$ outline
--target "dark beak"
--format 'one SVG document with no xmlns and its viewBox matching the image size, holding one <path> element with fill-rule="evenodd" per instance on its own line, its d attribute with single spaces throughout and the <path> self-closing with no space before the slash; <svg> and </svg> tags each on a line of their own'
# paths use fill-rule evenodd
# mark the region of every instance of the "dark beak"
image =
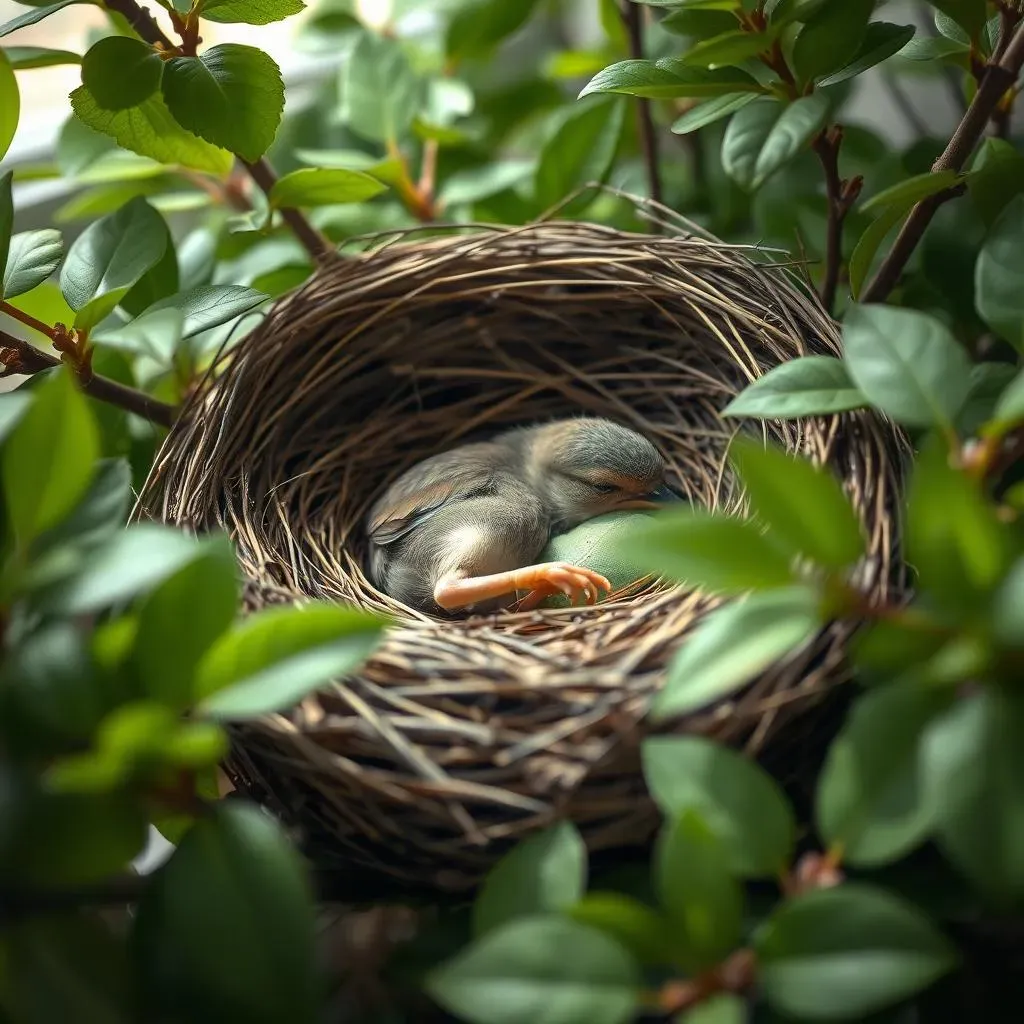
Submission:
<svg viewBox="0 0 1024 1024">
<path fill-rule="evenodd" d="M 664 484 L 654 491 L 640 498 L 628 500 L 619 504 L 618 509 L 661 509 L 664 505 L 683 501 L 682 497 L 666 485 Z"/>
</svg>

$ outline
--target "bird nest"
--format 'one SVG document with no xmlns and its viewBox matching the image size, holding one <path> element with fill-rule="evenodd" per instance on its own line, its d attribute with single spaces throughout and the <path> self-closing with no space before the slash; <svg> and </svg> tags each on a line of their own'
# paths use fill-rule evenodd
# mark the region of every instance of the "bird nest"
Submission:
<svg viewBox="0 0 1024 1024">
<path fill-rule="evenodd" d="M 699 506 L 742 510 L 743 498 L 724 457 L 736 427 L 718 413 L 747 384 L 787 359 L 840 351 L 836 326 L 788 269 L 754 249 L 726 246 L 679 222 L 660 234 L 635 234 L 581 223 L 545 222 L 524 227 L 459 229 L 425 238 L 390 236 L 360 255 L 323 268 L 281 302 L 226 360 L 173 428 L 142 500 L 147 514 L 197 530 L 224 527 L 236 543 L 249 609 L 315 597 L 391 612 L 398 622 L 358 675 L 331 684 L 290 711 L 235 725 L 228 771 L 238 787 L 281 815 L 320 867 L 362 871 L 386 885 L 457 891 L 473 885 L 511 843 L 561 817 L 576 822 L 593 851 L 644 843 L 658 821 L 638 767 L 646 714 L 672 656 L 714 602 L 695 592 L 658 586 L 594 607 L 496 614 L 452 621 L 407 608 L 376 589 L 367 578 L 364 519 L 373 501 L 398 475 L 423 457 L 513 425 L 583 413 L 611 417 L 647 435 L 666 456 L 670 484 Z M 870 548 L 871 587 L 881 595 L 901 585 L 891 520 L 903 445 L 894 427 L 870 414 L 744 425 L 834 468 L 863 517 Z M 837 623 L 733 698 L 673 725 L 763 755 L 784 774 L 794 749 L 792 721 L 845 678 L 843 649 L 850 628 Z"/>
</svg>

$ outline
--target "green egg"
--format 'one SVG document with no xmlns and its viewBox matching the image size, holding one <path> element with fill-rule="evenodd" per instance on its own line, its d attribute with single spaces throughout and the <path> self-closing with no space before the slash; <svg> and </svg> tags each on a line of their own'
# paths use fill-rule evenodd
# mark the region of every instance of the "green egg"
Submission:
<svg viewBox="0 0 1024 1024">
<path fill-rule="evenodd" d="M 631 553 L 635 548 L 630 542 L 631 535 L 650 518 L 647 513 L 636 511 L 611 512 L 584 522 L 569 532 L 555 536 L 549 543 L 537 562 L 561 561 L 591 569 L 605 576 L 616 591 L 649 575 L 649 571 L 631 561 Z M 546 598 L 540 607 L 566 607 L 569 602 L 564 595 L 559 594 Z"/>
</svg>

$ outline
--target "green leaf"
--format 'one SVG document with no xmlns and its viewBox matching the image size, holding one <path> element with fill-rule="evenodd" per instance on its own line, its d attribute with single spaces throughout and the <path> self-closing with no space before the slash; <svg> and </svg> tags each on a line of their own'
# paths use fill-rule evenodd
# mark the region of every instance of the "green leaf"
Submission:
<svg viewBox="0 0 1024 1024">
<path fill-rule="evenodd" d="M 63 251 L 63 244 L 60 232 L 53 229 L 41 229 L 17 233 L 11 238 L 0 293 L 0 298 L 9 299 L 29 291 L 45 281 L 59 266 Z"/>
<path fill-rule="evenodd" d="M 355 133 L 370 141 L 397 143 L 405 136 L 425 100 L 425 88 L 421 79 L 414 71 L 402 47 L 396 40 L 386 39 L 364 31 L 359 37 L 342 72 L 341 96 L 344 120 Z"/>
<path fill-rule="evenodd" d="M 948 425 L 955 419 L 966 398 L 969 385 L 970 361 L 947 328 L 938 320 L 922 312 L 879 305 L 857 305 L 848 310 L 843 323 L 844 362 L 857 387 L 873 405 L 900 422 L 911 426 Z"/>
<path fill-rule="evenodd" d="M 93 332 L 90 337 L 94 344 L 148 357 L 161 367 L 169 367 L 182 336 L 183 316 L 179 310 L 170 308 L 146 313 L 119 328 Z"/>
<path fill-rule="evenodd" d="M 991 228 L 1005 208 L 1009 201 L 1024 191 L 1024 156 L 1011 144 L 1003 139 L 992 137 L 984 140 L 967 176 L 968 191 L 972 203 L 987 227 Z"/>
<path fill-rule="evenodd" d="M 0 48 L 0 160 L 6 155 L 17 129 L 20 115 L 20 95 L 16 77 L 10 62 L 4 51 Z"/>
<path fill-rule="evenodd" d="M 901 61 L 946 63 L 947 65 L 958 66 L 966 70 L 969 65 L 970 45 L 966 42 L 941 37 L 919 36 L 911 40 L 899 54 Z"/>
<path fill-rule="evenodd" d="M 978 313 L 993 330 L 1012 344 L 1019 351 L 1024 351 L 1024 273 L 1015 255 L 1019 250 L 1024 234 L 1024 195 L 1018 195 L 1009 201 L 991 229 L 978 256 L 975 270 L 976 300 Z"/>
<path fill-rule="evenodd" d="M 1002 395 L 1009 387 L 1011 396 L 1014 389 L 1010 387 L 1015 378 L 1015 368 L 1008 363 L 996 362 L 983 362 L 972 367 L 968 396 L 955 425 L 962 436 L 974 436 L 980 431 L 986 434 L 998 434 L 1014 423 L 1013 410 L 1016 401 L 1011 397 L 1007 411 L 1011 413 L 1010 420 L 997 416 L 997 406 Z"/>
<path fill-rule="evenodd" d="M 8 262 L 10 245 L 12 240 L 12 234 L 14 211 L 12 193 L 13 171 L 10 171 L 0 177 L 0 271 L 3 275 L 4 282 L 6 282 L 7 273 L 6 268 Z M 0 298 L 6 297 L 6 291 L 0 291 Z"/>
<path fill-rule="evenodd" d="M 284 87 L 278 65 L 269 55 L 254 47 L 231 42 L 209 48 L 199 57 L 178 57 L 166 62 L 162 86 L 164 100 L 172 115 L 181 126 L 210 143 L 239 155 L 251 163 L 260 159 L 274 140 L 284 107 Z"/>
<path fill-rule="evenodd" d="M 946 696 L 911 681 L 892 685 L 866 694 L 858 700 L 837 738 L 833 741 L 817 786 L 816 811 L 818 830 L 829 845 L 838 844 L 846 862 L 856 867 L 872 868 L 888 863 L 908 854 L 928 836 L 933 820 L 923 798 L 918 749 L 925 727 L 946 705 Z"/>
<path fill-rule="evenodd" d="M 82 61 L 82 83 L 99 106 L 105 110 L 118 111 L 137 106 L 155 93 L 159 87 L 164 69 L 164 61 L 154 48 L 138 39 L 115 35 L 102 38 L 88 50 Z"/>
<path fill-rule="evenodd" d="M 778 27 L 795 22 L 805 23 L 815 16 L 829 0 L 767 0 L 764 8 L 770 24 Z"/>
<path fill-rule="evenodd" d="M 742 997 L 728 993 L 722 993 L 703 1000 L 678 1018 L 680 1024 L 748 1024 L 747 1004 Z"/>
<path fill-rule="evenodd" d="M 660 513 L 638 527 L 631 537 L 631 555 L 641 567 L 688 585 L 723 594 L 742 594 L 749 590 L 785 587 L 794 581 L 789 555 L 775 544 L 756 524 L 731 516 L 687 509 Z"/>
<path fill-rule="evenodd" d="M 824 567 L 835 570 L 845 569 L 857 562 L 864 553 L 864 539 L 860 520 L 838 481 L 828 467 L 818 467 L 808 460 L 742 437 L 737 437 L 730 447 L 730 457 L 744 486 L 753 513 L 767 525 L 772 537 L 781 541 L 793 552 L 805 555 Z"/>
<path fill-rule="evenodd" d="M 867 400 L 854 385 L 842 360 L 827 356 L 806 356 L 784 362 L 752 382 L 722 410 L 722 416 L 768 419 L 788 419 L 816 415 L 827 415 L 866 407 Z"/>
<path fill-rule="evenodd" d="M 196 822 L 149 885 L 139 903 L 131 939 L 145 1003 L 153 1011 L 182 1020 L 246 1020 L 263 1024 L 313 1024 L 317 1019 L 320 997 L 315 940 L 315 912 L 308 879 L 300 856 L 273 820 L 254 806 L 233 801 L 216 805 L 209 816 Z"/>
<path fill-rule="evenodd" d="M 686 65 L 703 68 L 727 67 L 740 64 L 771 48 L 772 34 L 735 29 L 700 41 L 683 54 L 680 60 Z"/>
<path fill-rule="evenodd" d="M 818 1020 L 856 1020 L 900 1001 L 926 988 L 954 967 L 957 955 L 948 941 L 916 908 L 894 896 L 867 886 L 847 884 L 834 888 L 816 890 L 786 901 L 755 935 L 761 985 L 771 1007 L 787 1015 Z"/>
<path fill-rule="evenodd" d="M 354 170 L 314 168 L 302 168 L 286 175 L 276 181 L 269 196 L 271 207 L 308 207 L 361 202 L 373 197 L 386 190 L 386 186 L 368 174 Z"/>
<path fill-rule="evenodd" d="M 820 628 L 816 594 L 805 587 L 792 587 L 753 595 L 720 608 L 711 613 L 683 643 L 670 665 L 667 679 L 651 710 L 652 718 L 658 720 L 682 715 L 705 708 L 752 681 L 758 674 L 811 639 Z"/>
<path fill-rule="evenodd" d="M 757 98 L 755 93 L 736 93 L 722 95 L 702 102 L 677 119 L 671 126 L 671 131 L 676 134 L 687 134 L 713 123 L 739 110 Z"/>
<path fill-rule="evenodd" d="M 224 324 L 253 309 L 267 300 L 268 295 L 255 289 L 238 285 L 201 285 L 189 290 L 156 302 L 145 311 L 145 316 L 159 310 L 172 309 L 180 310 L 184 318 L 182 337 L 187 338 Z"/>
<path fill-rule="evenodd" d="M 597 74 L 579 94 L 579 98 L 598 93 L 616 93 L 656 99 L 666 99 L 688 97 L 709 97 L 740 92 L 765 92 L 764 88 L 748 73 L 736 68 L 708 70 L 689 67 L 676 58 L 654 62 L 645 60 L 625 60 L 612 65 Z"/>
<path fill-rule="evenodd" d="M 60 608 L 70 614 L 92 613 L 129 600 L 152 589 L 196 557 L 202 548 L 196 540 L 177 530 L 148 523 L 139 523 L 117 533 L 95 551 L 87 568 L 63 588 L 59 598 Z"/>
<path fill-rule="evenodd" d="M 866 34 L 867 26 L 874 8 L 875 0 L 846 0 L 840 3 L 826 3 L 810 19 L 797 36 L 792 55 L 792 66 L 800 81 L 806 83 L 838 70 L 856 58 Z"/>
<path fill-rule="evenodd" d="M 560 916 L 520 918 L 485 936 L 428 976 L 426 990 L 444 1009 L 474 1024 L 535 1024 L 539 1019 L 549 1024 L 625 1024 L 633 1018 L 640 991 L 639 971 L 630 954 L 614 939 L 590 927 Z"/>
<path fill-rule="evenodd" d="M 5 51 L 12 68 L 19 70 L 25 70 L 52 66 L 82 63 L 82 57 L 76 53 L 64 50 L 32 46 L 23 47 L 7 47 Z"/>
<path fill-rule="evenodd" d="M 990 426 L 1001 432 L 1021 422 L 1024 418 L 1024 372 L 1020 372 L 1009 381 L 1002 389 L 992 414 Z M 994 370 L 999 369 L 1005 371 L 1010 368 L 1005 364 L 981 364 L 976 370 L 989 365 Z"/>
<path fill-rule="evenodd" d="M 568 106 L 556 116 L 553 128 L 540 153 L 534 180 L 535 199 L 543 206 L 550 206 L 562 200 L 577 187 L 592 182 L 603 182 L 612 168 L 622 132 L 625 116 L 623 101 L 612 98 L 581 105 Z"/>
<path fill-rule="evenodd" d="M 165 222 L 142 197 L 137 197 L 117 211 L 90 225 L 75 241 L 69 250 L 60 275 L 61 289 L 71 308 L 78 312 L 91 311 L 78 326 L 90 326 L 108 314 L 146 272 L 160 260 L 166 250 L 168 238 Z M 93 304 L 94 298 L 103 300 L 102 304 Z"/>
<path fill-rule="evenodd" d="M 309 693 L 357 669 L 378 645 L 385 622 L 382 618 L 344 605 L 310 603 L 300 608 L 278 607 L 254 615 L 218 640 L 202 659 L 196 676 L 196 698 L 201 700 L 200 713 L 218 719 L 242 719 L 256 717 L 292 706 Z"/>
<path fill-rule="evenodd" d="M 241 23 L 253 25 L 264 25 L 283 20 L 301 12 L 307 7 L 302 0 L 199 0 L 198 13 L 202 19 L 220 23 Z"/>
<path fill-rule="evenodd" d="M 1007 569 L 1012 549 L 1006 526 L 999 521 L 995 508 L 976 481 L 951 465 L 944 444 L 934 439 L 918 453 L 910 484 L 904 528 L 907 559 L 916 571 L 918 587 L 943 605 L 969 615 L 979 612 Z"/>
<path fill-rule="evenodd" d="M 675 818 L 689 808 L 697 809 L 720 841 L 731 871 L 742 878 L 775 877 L 788 866 L 795 835 L 795 822 L 792 810 L 778 784 L 762 769 L 748 758 L 708 739 L 696 736 L 674 737 L 649 738 L 642 745 L 643 772 L 647 786 L 666 818 Z"/>
<path fill-rule="evenodd" d="M 757 174 L 757 165 L 759 157 L 782 112 L 782 105 L 774 98 L 765 98 L 745 106 L 732 117 L 727 126 L 722 140 L 721 161 L 724 172 L 745 190 L 752 190 Z"/>
<path fill-rule="evenodd" d="M 527 159 L 501 160 L 478 167 L 470 168 L 453 174 L 445 180 L 440 190 L 439 199 L 448 207 L 469 203 L 474 203 L 513 188 L 532 177 L 535 170 L 535 161 Z"/>
<path fill-rule="evenodd" d="M 936 839 L 946 855 L 966 875 L 978 890 L 1004 902 L 1016 902 L 1024 892 L 1024 751 L 1019 740 L 1024 723 L 1024 709 L 1019 694 L 989 687 L 958 701 L 952 709 L 928 729 L 922 751 L 927 804 L 936 824 Z"/>
<path fill-rule="evenodd" d="M 726 849 L 699 810 L 690 807 L 666 823 L 658 837 L 654 857 L 655 880 L 660 902 L 677 930 L 677 941 L 683 952 L 683 962 L 688 972 L 696 972 L 719 963 L 734 949 L 742 935 L 744 903 L 742 886 L 731 872 Z"/>
<path fill-rule="evenodd" d="M 168 578 L 147 597 L 140 610 L 134 657 L 147 694 L 171 707 L 184 709 L 190 706 L 195 692 L 194 677 L 200 661 L 212 646 L 231 626 L 239 607 L 239 588 L 233 547 L 226 538 L 208 540 L 194 559 Z"/>
<path fill-rule="evenodd" d="M 26 546 L 41 533 L 55 525 L 69 513 L 87 489 L 99 454 L 96 427 L 86 401 L 77 388 L 70 371 L 60 370 L 36 390 L 34 400 L 5 444 L 2 456 L 3 477 L 8 515 L 20 544 Z"/>
<path fill-rule="evenodd" d="M 78 118 L 91 129 L 112 138 L 123 148 L 167 165 L 177 165 L 209 173 L 222 178 L 227 176 L 234 162 L 233 155 L 226 150 L 213 146 L 181 127 L 168 109 L 161 95 L 155 93 L 138 106 L 122 111 L 108 111 L 101 108 L 86 88 L 82 85 L 71 93 L 71 105 Z"/>
<path fill-rule="evenodd" d="M 822 78 L 817 85 L 821 88 L 830 87 L 855 77 L 901 51 L 915 34 L 915 25 L 900 25 L 884 22 L 872 22 L 868 25 L 859 49 L 851 62 L 839 70 Z"/>
<path fill-rule="evenodd" d="M 964 29 L 970 39 L 978 40 L 987 20 L 987 13 L 985 0 L 927 0 L 931 5 L 958 25 Z"/>
<path fill-rule="evenodd" d="M 892 206 L 904 210 L 924 199 L 955 186 L 963 177 L 956 171 L 929 171 L 902 180 L 889 188 L 884 189 L 861 204 L 861 212 L 868 213 Z"/>
<path fill-rule="evenodd" d="M 866 228 L 857 243 L 849 260 L 849 277 L 851 293 L 855 300 L 859 298 L 878 251 L 884 240 L 906 216 L 913 205 L 912 201 L 904 205 L 891 205 Z"/>
<path fill-rule="evenodd" d="M 1014 650 L 1024 647 L 1024 558 L 1018 557 L 1007 573 L 995 597 L 992 613 L 992 633 L 1000 644 Z"/>
<path fill-rule="evenodd" d="M 0 394 L 0 442 L 3 442 L 20 420 L 29 407 L 34 396 L 34 392 L 8 391 Z"/>
<path fill-rule="evenodd" d="M 519 0 L 515 3 L 509 3 L 505 0 L 470 0 L 459 4 L 450 18 L 445 38 L 445 54 L 449 61 L 457 62 L 469 57 L 485 56 L 504 40 L 511 36 L 527 23 L 537 7 L 538 0 Z"/>
<path fill-rule="evenodd" d="M 823 125 L 828 112 L 829 100 L 824 94 L 817 93 L 800 98 L 784 107 L 764 140 L 756 157 L 751 186 L 757 189 L 773 174 L 798 154 Z"/>
<path fill-rule="evenodd" d="M 578 830 L 570 822 L 562 822 L 543 831 L 521 843 L 504 856 L 487 875 L 474 901 L 473 912 L 473 931 L 477 938 L 520 917 L 563 910 L 583 897 L 586 888 L 587 856 L 586 849 Z"/>
<path fill-rule="evenodd" d="M 667 13 L 658 24 L 660 29 L 670 33 L 688 37 L 691 41 L 709 39 L 735 29 L 738 21 L 730 9 L 709 9 L 701 6 L 685 5 Z M 628 50 L 628 39 L 620 49 Z"/>
<path fill-rule="evenodd" d="M 94 546 L 107 541 L 122 530 L 125 524 L 132 495 L 130 466 L 124 459 L 100 459 L 94 465 L 95 471 L 89 486 L 71 514 L 40 538 L 41 546 L 52 548 L 62 545 L 72 545 L 89 554 Z"/>
<path fill-rule="evenodd" d="M 0 37 L 8 35 L 22 28 L 33 25 L 73 4 L 84 2 L 86 0 L 58 0 L 58 2 L 46 5 L 34 5 L 32 10 L 24 13 L 0 26 Z"/>
<path fill-rule="evenodd" d="M 678 943 L 672 924 L 658 912 L 637 900 L 618 892 L 592 892 L 565 909 L 565 913 L 574 920 L 598 930 L 612 937 L 633 955 L 642 965 L 673 966 L 679 955 Z"/>
</svg>

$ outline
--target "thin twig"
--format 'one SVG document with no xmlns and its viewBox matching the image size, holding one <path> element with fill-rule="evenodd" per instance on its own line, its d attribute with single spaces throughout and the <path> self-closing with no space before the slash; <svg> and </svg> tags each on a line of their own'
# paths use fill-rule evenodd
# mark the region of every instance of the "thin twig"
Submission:
<svg viewBox="0 0 1024 1024">
<path fill-rule="evenodd" d="M 647 177 L 649 197 L 657 203 L 662 203 L 662 192 L 658 161 L 658 148 L 649 99 L 637 98 L 636 103 L 639 135 Z M 622 0 L 621 14 L 627 31 L 631 57 L 635 59 L 644 59 L 642 8 L 631 0 Z"/>
<path fill-rule="evenodd" d="M 169 428 L 173 424 L 176 414 L 175 408 L 140 391 L 104 377 L 93 375 L 87 380 L 81 381 L 82 391 L 94 398 L 119 407 L 163 427 Z M 5 332 L 0 331 L 0 363 L 4 364 L 0 376 L 19 374 L 31 375 L 61 365 L 61 360 Z"/>
<path fill-rule="evenodd" d="M 121 13 L 143 40 L 163 50 L 175 50 L 175 45 L 164 33 L 149 12 L 140 7 L 136 0 L 104 0 L 107 9 Z M 281 210 L 282 217 L 315 262 L 323 262 L 335 256 L 335 249 L 327 239 L 312 225 L 301 211 L 292 208 Z M 263 158 L 253 163 L 241 161 L 255 183 L 268 195 L 278 179 L 267 159 Z"/>
<path fill-rule="evenodd" d="M 846 180 L 840 178 L 838 161 L 843 135 L 842 125 L 835 125 L 821 131 L 812 142 L 812 147 L 819 157 L 825 177 L 827 208 L 826 268 L 820 291 L 821 302 L 828 313 L 833 314 L 836 294 L 842 260 L 842 239 L 844 220 L 860 193 L 863 181 L 859 176 Z"/>
<path fill-rule="evenodd" d="M 1024 61 L 1024 26 L 1019 26 L 998 64 L 988 66 L 973 100 L 945 149 L 932 166 L 932 171 L 961 170 L 983 136 L 990 118 L 1008 89 L 1015 84 Z M 877 273 L 864 290 L 860 301 L 867 303 L 884 301 L 895 286 L 904 268 L 939 206 L 963 190 L 952 189 L 927 198 L 914 207 Z"/>
</svg>

